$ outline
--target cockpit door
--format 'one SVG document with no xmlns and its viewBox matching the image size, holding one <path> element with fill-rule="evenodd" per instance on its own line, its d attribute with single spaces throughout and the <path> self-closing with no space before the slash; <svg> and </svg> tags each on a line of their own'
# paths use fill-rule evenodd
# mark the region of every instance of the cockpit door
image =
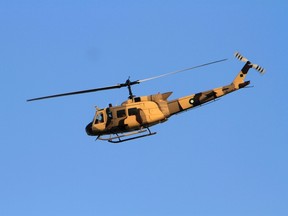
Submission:
<svg viewBox="0 0 288 216">
<path fill-rule="evenodd" d="M 107 116 L 105 112 L 103 111 L 105 110 L 98 110 L 96 113 L 95 118 L 94 116 L 93 128 L 95 128 L 97 130 L 104 131 L 106 127 Z"/>
</svg>

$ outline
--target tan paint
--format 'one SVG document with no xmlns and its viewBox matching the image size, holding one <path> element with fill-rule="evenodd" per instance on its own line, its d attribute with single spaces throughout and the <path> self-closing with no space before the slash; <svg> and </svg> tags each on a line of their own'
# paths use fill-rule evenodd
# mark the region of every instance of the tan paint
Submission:
<svg viewBox="0 0 288 216">
<path fill-rule="evenodd" d="M 230 84 L 209 90 L 186 96 L 176 99 L 168 101 L 168 97 L 173 93 L 169 92 L 162 94 L 158 93 L 153 95 L 139 97 L 135 97 L 124 102 L 119 106 L 110 107 L 96 112 L 92 126 L 92 130 L 93 134 L 88 135 L 97 135 L 99 136 L 107 134 L 124 133 L 149 127 L 165 121 L 170 117 L 175 114 L 182 112 L 209 102 L 245 87 L 245 86 L 249 84 L 249 81 L 244 82 L 250 68 L 254 68 L 262 73 L 265 70 L 258 65 L 252 64 L 238 53 L 235 56 L 246 63 L 242 69 L 237 75 L 231 84 Z M 105 121 L 98 124 L 96 120 L 102 112 Z M 112 118 L 109 119 L 108 110 L 109 108 L 112 114 Z M 120 113 L 125 116 L 120 116 L 119 112 Z"/>
</svg>

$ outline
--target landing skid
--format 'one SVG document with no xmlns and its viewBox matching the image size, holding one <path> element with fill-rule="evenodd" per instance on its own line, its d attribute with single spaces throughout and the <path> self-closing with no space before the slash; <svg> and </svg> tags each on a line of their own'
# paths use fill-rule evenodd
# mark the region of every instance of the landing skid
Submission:
<svg viewBox="0 0 288 216">
<path fill-rule="evenodd" d="M 156 134 L 156 132 L 151 132 L 149 128 L 145 128 L 147 129 L 143 129 L 137 130 L 139 131 L 123 133 L 122 135 L 118 135 L 117 133 L 109 136 L 110 137 L 105 137 L 99 136 L 97 139 L 104 141 L 109 141 L 107 142 L 113 143 L 115 144 L 132 140 L 145 137 L 147 136 L 151 136 Z M 138 134 L 145 133 L 146 131 L 146 134 L 141 135 L 128 138 L 124 139 L 121 138 L 132 136 Z"/>
</svg>

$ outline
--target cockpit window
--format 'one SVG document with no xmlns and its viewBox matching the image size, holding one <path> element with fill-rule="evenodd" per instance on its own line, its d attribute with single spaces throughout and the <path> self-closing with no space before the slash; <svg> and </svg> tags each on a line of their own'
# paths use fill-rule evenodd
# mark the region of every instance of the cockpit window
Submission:
<svg viewBox="0 0 288 216">
<path fill-rule="evenodd" d="M 104 121 L 103 113 L 98 113 L 95 119 L 95 124 L 101 123 L 105 122 Z"/>
</svg>

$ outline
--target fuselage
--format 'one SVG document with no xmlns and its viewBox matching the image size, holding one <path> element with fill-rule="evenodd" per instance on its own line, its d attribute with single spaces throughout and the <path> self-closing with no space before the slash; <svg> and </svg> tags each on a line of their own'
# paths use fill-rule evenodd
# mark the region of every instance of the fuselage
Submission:
<svg viewBox="0 0 288 216">
<path fill-rule="evenodd" d="M 99 136 L 107 134 L 112 134 L 123 133 L 141 129 L 142 128 L 146 128 L 167 121 L 169 117 L 179 113 L 201 105 L 214 100 L 225 95 L 244 87 L 249 84 L 249 80 L 237 86 L 232 83 L 228 85 L 202 92 L 182 97 L 174 100 L 168 101 L 168 97 L 173 93 L 169 92 L 162 94 L 158 94 L 147 96 L 135 97 L 124 102 L 119 106 L 111 106 L 104 109 L 98 109 L 94 117 L 93 121 L 86 126 L 86 131 L 89 136 Z"/>
</svg>

